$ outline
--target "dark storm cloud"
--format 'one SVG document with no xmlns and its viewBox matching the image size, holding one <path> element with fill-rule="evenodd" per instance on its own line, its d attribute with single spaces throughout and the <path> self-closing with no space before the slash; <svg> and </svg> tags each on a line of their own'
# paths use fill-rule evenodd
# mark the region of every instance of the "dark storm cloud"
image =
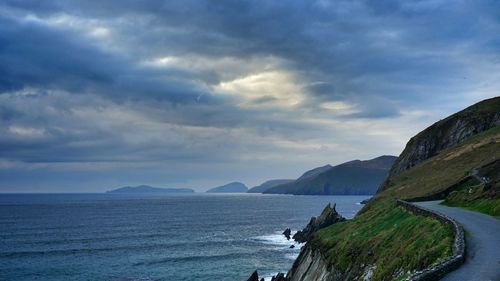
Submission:
<svg viewBox="0 0 500 281">
<path fill-rule="evenodd" d="M 113 78 L 110 74 L 117 71 L 110 68 L 118 68 L 117 61 L 95 49 L 84 46 L 79 42 L 60 32 L 33 23 L 21 23 L 12 19 L 0 19 L 0 43 L 1 47 L 0 58 L 0 71 L 1 75 L 0 86 L 1 91 L 17 90 L 26 86 L 39 87 L 54 86 L 71 90 L 80 91 L 85 87 L 86 82 L 93 84 L 106 84 L 113 83 Z M 103 63 L 98 66 L 94 65 L 94 60 Z"/>
<path fill-rule="evenodd" d="M 267 1 L 261 2 L 237 1 L 121 1 L 119 6 L 115 1 L 55 1 L 45 5 L 23 1 L 7 1 L 5 5 L 19 14 L 29 13 L 46 17 L 62 13 L 95 19 L 122 18 L 124 23 L 116 26 L 124 41 L 132 53 L 164 55 L 196 54 L 217 57 L 246 57 L 270 54 L 285 58 L 293 63 L 290 67 L 302 70 L 301 74 L 313 81 L 318 80 L 336 84 L 329 93 L 319 90 L 320 97 L 332 99 L 349 99 L 348 91 L 358 95 L 382 94 L 404 102 L 412 102 L 423 97 L 423 92 L 406 90 L 403 97 L 401 84 L 432 84 L 462 76 L 461 65 L 445 52 L 464 47 L 476 51 L 493 42 L 489 33 L 495 31 L 498 15 L 493 12 L 498 6 L 498 2 L 457 2 L 452 6 L 440 1 L 416 1 L 410 2 L 388 1 Z M 77 87 L 87 87 L 89 81 L 99 85 L 116 86 L 108 92 L 124 94 L 140 92 L 144 96 L 161 97 L 168 94 L 175 100 L 202 94 L 192 83 L 177 85 L 173 81 L 159 82 L 157 78 L 183 76 L 178 73 L 139 73 L 133 61 L 123 60 L 85 45 L 82 39 L 66 33 L 4 21 L 2 44 L 21 47 L 16 52 L 7 48 L 3 50 L 4 57 L 12 58 L 1 65 L 9 65 L 18 60 L 20 68 L 27 66 L 34 68 L 23 73 L 15 69 L 2 69 L 2 88 L 18 86 L 31 78 L 36 83 L 65 83 Z M 213 73 L 198 73 L 197 77 L 181 77 L 186 79 L 206 81 L 215 85 L 219 77 Z M 372 85 L 363 81 L 368 77 L 383 78 L 386 85 Z M 135 27 L 126 23 L 128 18 L 133 19 Z M 32 34 L 28 38 L 20 34 Z M 7 78 L 17 73 L 18 77 Z"/>
<path fill-rule="evenodd" d="M 254 161 L 251 165 L 241 164 L 241 172 L 263 163 L 254 159 L 286 159 L 291 163 L 330 162 L 325 152 L 316 153 L 317 147 L 331 146 L 333 155 L 355 151 L 368 156 L 368 139 L 361 141 L 373 123 L 388 129 L 384 120 L 400 120 L 402 128 L 413 122 L 426 122 L 458 109 L 473 101 L 494 95 L 500 61 L 500 3 L 496 1 L 264 1 L 185 0 L 181 1 L 21 1 L 5 0 L 0 3 L 0 165 L 22 175 L 24 163 L 141 163 L 145 162 L 228 163 L 217 171 L 229 170 L 235 162 Z M 187 168 L 171 169 L 169 175 L 181 181 L 188 177 Z M 199 178 L 211 177 L 218 172 L 198 168 Z M 397 144 L 398 149 L 410 135 L 405 130 Z M 439 112 L 440 116 L 420 115 L 422 111 Z M 356 132 L 347 122 L 361 127 Z M 222 172 L 221 179 L 231 172 Z"/>
<path fill-rule="evenodd" d="M 199 86 L 188 81 L 194 78 L 192 74 L 179 70 L 160 70 L 142 68 L 129 58 L 111 53 L 100 49 L 88 42 L 89 38 L 80 38 L 77 32 L 72 32 L 48 26 L 35 21 L 6 18 L 0 18 L 0 92 L 14 91 L 27 87 L 57 89 L 64 90 L 75 93 L 90 92 L 101 94 L 116 99 L 139 98 L 147 98 L 177 102 L 193 101 L 203 93 L 206 101 L 210 98 L 210 93 L 200 91 Z"/>
</svg>

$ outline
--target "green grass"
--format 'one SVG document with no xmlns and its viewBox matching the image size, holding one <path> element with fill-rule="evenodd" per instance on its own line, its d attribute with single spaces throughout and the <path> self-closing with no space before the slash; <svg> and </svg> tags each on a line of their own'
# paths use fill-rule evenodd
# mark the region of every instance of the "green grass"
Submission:
<svg viewBox="0 0 500 281">
<path fill-rule="evenodd" d="M 484 165 L 496 159 L 500 159 L 500 125 L 487 131 L 472 137 L 452 148 L 448 149 L 410 169 L 390 178 L 387 189 L 378 196 L 383 196 L 403 198 L 407 199 L 435 194 L 444 190 L 469 175 L 474 168 Z"/>
<path fill-rule="evenodd" d="M 447 201 L 442 204 L 454 207 L 460 207 L 474 211 L 480 212 L 486 214 L 497 217 L 500 217 L 500 199 L 477 199 L 473 201 Z"/>
<path fill-rule="evenodd" d="M 428 217 L 416 216 L 397 206 L 395 200 L 387 199 L 380 202 L 369 211 L 358 216 L 353 220 L 333 225 L 319 231 L 311 242 L 313 247 L 320 249 L 327 258 L 330 264 L 340 271 L 361 272 L 366 265 L 376 265 L 372 280 L 392 280 L 407 274 L 407 272 L 424 268 L 433 263 L 452 254 L 453 231 L 450 227 Z"/>
<path fill-rule="evenodd" d="M 445 200 L 442 204 L 449 206 L 466 208 L 467 209 L 487 214 L 493 216 L 500 217 L 500 198 L 496 192 L 492 193 L 491 187 L 489 189 L 482 184 L 477 184 L 477 182 L 468 182 L 461 187 L 457 190 L 449 194 Z"/>
</svg>

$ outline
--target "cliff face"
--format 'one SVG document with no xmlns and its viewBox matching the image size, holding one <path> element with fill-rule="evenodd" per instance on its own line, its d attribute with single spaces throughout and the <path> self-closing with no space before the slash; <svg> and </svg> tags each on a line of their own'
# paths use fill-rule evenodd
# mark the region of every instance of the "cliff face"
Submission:
<svg viewBox="0 0 500 281">
<path fill-rule="evenodd" d="M 333 269 L 328 267 L 328 263 L 319 250 L 314 250 L 310 247 L 306 246 L 301 252 L 299 256 L 295 261 L 292 267 L 287 275 L 287 280 L 291 281 L 314 280 L 321 280 L 328 281 L 343 280 L 341 273 Z"/>
<path fill-rule="evenodd" d="M 412 167 L 431 157 L 436 155 L 443 150 L 451 147 L 471 136 L 487 130 L 495 126 L 500 125 L 500 97 L 494 98 L 482 101 L 448 117 L 447 118 L 437 122 L 418 134 L 410 140 L 390 171 L 390 175 L 395 175 Z"/>
<path fill-rule="evenodd" d="M 332 281 L 355 280 L 370 280 L 373 273 L 373 266 L 367 265 L 358 271 L 353 270 L 343 273 L 330 266 L 322 253 L 318 249 L 314 249 L 306 245 L 287 274 L 285 281 L 300 281 L 311 280 Z"/>
</svg>

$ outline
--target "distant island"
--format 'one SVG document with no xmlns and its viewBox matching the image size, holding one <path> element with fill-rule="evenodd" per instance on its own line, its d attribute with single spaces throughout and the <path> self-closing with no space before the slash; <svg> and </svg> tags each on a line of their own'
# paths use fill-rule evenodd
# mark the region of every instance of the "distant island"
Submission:
<svg viewBox="0 0 500 281">
<path fill-rule="evenodd" d="M 193 189 L 185 188 L 166 188 L 154 187 L 146 185 L 141 185 L 137 186 L 127 186 L 105 192 L 108 193 L 118 193 L 123 194 L 130 193 L 137 194 L 141 193 L 142 194 L 153 193 L 157 194 L 162 193 L 193 193 L 194 191 Z"/>
<path fill-rule="evenodd" d="M 306 172 L 300 177 L 297 180 L 276 185 L 266 189 L 261 189 L 261 193 L 278 194 L 311 195 L 374 195 L 387 176 L 390 169 L 397 157 L 384 155 L 370 160 L 360 161 L 362 160 L 354 160 L 335 166 L 328 165 L 313 169 Z"/>
<path fill-rule="evenodd" d="M 245 193 L 248 191 L 248 187 L 244 184 L 240 182 L 232 182 L 225 185 L 220 186 L 212 188 L 206 191 L 208 193 Z"/>
</svg>

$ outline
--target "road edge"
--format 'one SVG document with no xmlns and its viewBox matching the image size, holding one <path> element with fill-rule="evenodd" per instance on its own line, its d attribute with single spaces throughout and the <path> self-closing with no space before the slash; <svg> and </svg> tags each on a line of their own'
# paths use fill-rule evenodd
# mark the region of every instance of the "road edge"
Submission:
<svg viewBox="0 0 500 281">
<path fill-rule="evenodd" d="M 397 204 L 415 215 L 420 215 L 436 219 L 443 223 L 450 225 L 452 227 L 454 234 L 453 255 L 440 262 L 420 271 L 414 273 L 405 279 L 405 281 L 425 281 L 438 280 L 445 276 L 446 274 L 455 270 L 463 264 L 465 260 L 465 256 L 466 246 L 463 226 L 453 219 L 439 212 L 422 207 L 403 200 L 398 199 Z"/>
</svg>

